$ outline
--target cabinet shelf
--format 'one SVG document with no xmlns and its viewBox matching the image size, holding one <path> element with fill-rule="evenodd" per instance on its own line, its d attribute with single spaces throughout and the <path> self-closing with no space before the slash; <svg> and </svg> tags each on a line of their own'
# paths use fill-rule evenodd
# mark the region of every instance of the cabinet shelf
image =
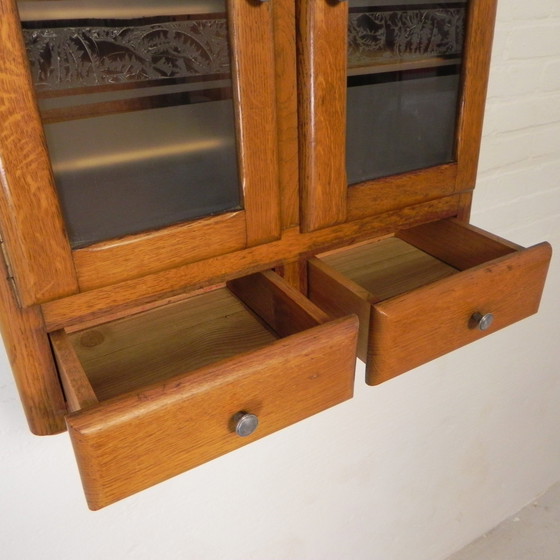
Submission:
<svg viewBox="0 0 560 560">
<path fill-rule="evenodd" d="M 219 101 L 232 98 L 232 89 L 230 85 L 223 87 L 177 91 L 152 95 L 138 95 L 125 98 L 89 103 L 72 104 L 71 106 L 63 106 L 41 109 L 41 118 L 45 125 L 61 122 L 125 113 L 200 103 Z"/>
<path fill-rule="evenodd" d="M 446 66 L 451 66 L 460 64 L 462 59 L 459 57 L 439 57 L 422 57 L 418 59 L 413 59 L 401 60 L 392 58 L 386 61 L 377 59 L 369 63 L 350 65 L 348 69 L 348 77 L 356 76 L 394 72 L 402 72 L 410 70 L 417 70 L 427 68 L 434 68 Z"/>
</svg>

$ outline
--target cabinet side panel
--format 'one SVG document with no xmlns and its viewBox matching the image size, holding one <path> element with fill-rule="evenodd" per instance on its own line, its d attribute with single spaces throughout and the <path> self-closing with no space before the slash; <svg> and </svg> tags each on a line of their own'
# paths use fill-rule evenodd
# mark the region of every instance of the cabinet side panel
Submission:
<svg viewBox="0 0 560 560">
<path fill-rule="evenodd" d="M 2 231 L 21 302 L 25 305 L 40 303 L 77 292 L 78 288 L 70 251 L 55 190 L 42 127 L 34 99 L 15 3 L 11 0 L 0 0 L 0 55 L 0 181 L 2 188 L 0 194 L 0 216 L 2 223 Z"/>
<path fill-rule="evenodd" d="M 32 432 L 38 435 L 49 435 L 65 431 L 65 421 L 64 417 L 67 412 L 47 336 L 44 329 L 41 313 L 37 307 L 22 309 L 17 306 L 4 264 L 0 260 L 0 329 L 29 426 Z"/>
</svg>

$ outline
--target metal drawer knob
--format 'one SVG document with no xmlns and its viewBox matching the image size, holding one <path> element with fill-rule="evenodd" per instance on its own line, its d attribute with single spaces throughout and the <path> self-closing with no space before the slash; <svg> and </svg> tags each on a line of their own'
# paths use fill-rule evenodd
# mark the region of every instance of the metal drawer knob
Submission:
<svg viewBox="0 0 560 560">
<path fill-rule="evenodd" d="M 482 314 L 477 312 L 472 315 L 471 320 L 473 324 L 473 328 L 477 328 L 482 331 L 486 330 L 490 327 L 493 322 L 494 318 L 493 314 L 491 313 Z"/>
<path fill-rule="evenodd" d="M 235 431 L 238 436 L 245 437 L 250 435 L 254 433 L 258 426 L 259 421 L 257 416 L 253 414 L 242 411 L 235 415 L 233 419 L 235 424 Z"/>
</svg>

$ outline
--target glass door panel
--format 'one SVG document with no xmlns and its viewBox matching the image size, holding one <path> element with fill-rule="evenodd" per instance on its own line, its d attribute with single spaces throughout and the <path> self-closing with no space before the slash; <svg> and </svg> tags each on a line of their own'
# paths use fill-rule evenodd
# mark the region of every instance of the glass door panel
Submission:
<svg viewBox="0 0 560 560">
<path fill-rule="evenodd" d="M 239 209 L 243 206 L 238 169 L 227 16 L 224 0 L 150 2 L 146 1 L 86 2 L 64 0 L 18 3 L 23 33 L 57 187 L 72 247 L 79 248 L 104 240 L 158 228 L 193 219 Z"/>
<path fill-rule="evenodd" d="M 455 140 L 467 1 L 463 0 L 430 3 L 417 0 L 350 0 L 348 30 L 347 119 L 346 162 L 348 181 L 350 185 L 382 177 L 451 162 L 455 160 Z"/>
</svg>

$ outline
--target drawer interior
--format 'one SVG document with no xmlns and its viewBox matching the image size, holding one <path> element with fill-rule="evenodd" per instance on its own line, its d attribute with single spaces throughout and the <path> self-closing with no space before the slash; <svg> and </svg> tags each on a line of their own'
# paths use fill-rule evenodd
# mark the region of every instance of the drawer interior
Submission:
<svg viewBox="0 0 560 560">
<path fill-rule="evenodd" d="M 357 323 L 355 316 L 333 320 L 275 273 L 264 272 L 234 280 L 226 285 L 184 300 L 97 325 L 51 333 L 51 339 L 70 413 L 66 420 L 89 506 L 97 509 L 222 455 L 346 400 L 352 396 L 356 353 Z M 239 431 L 239 422 L 248 416 L 254 427 L 247 434 Z"/>
<path fill-rule="evenodd" d="M 349 280 L 368 292 L 368 301 L 373 304 L 407 292 L 467 269 L 514 252 L 520 248 L 505 240 L 499 239 L 475 228 L 452 220 L 445 220 L 398 232 L 392 237 L 347 248 L 320 257 L 321 261 L 340 273 Z"/>
<path fill-rule="evenodd" d="M 62 381 L 71 411 L 80 410 L 88 406 L 181 374 L 187 374 L 200 368 L 265 346 L 280 338 L 320 324 L 327 321 L 326 315 L 274 273 L 268 272 L 235 280 L 227 285 L 182 301 L 95 326 L 68 332 L 63 330 L 50 334 Z"/>
<path fill-rule="evenodd" d="M 387 299 L 456 273 L 457 269 L 446 264 L 417 248 L 396 237 L 392 237 L 380 241 L 352 247 L 340 252 L 334 253 L 321 257 L 322 261 L 367 291 L 371 296 L 367 299 L 372 303 Z"/>
</svg>

